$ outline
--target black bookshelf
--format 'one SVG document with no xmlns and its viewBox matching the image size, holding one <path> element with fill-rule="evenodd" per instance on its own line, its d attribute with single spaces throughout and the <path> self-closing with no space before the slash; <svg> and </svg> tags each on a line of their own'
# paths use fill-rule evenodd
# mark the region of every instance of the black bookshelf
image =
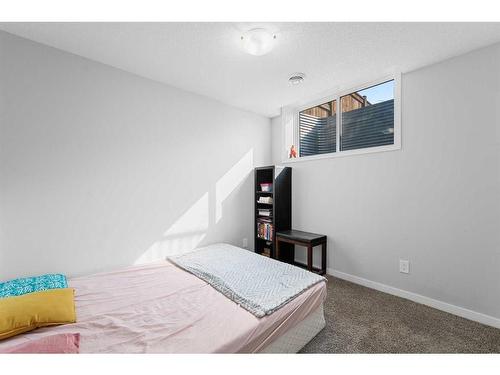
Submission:
<svg viewBox="0 0 500 375">
<path fill-rule="evenodd" d="M 254 228 L 255 238 L 255 252 L 264 255 L 267 253 L 265 249 L 269 249 L 269 257 L 276 258 L 276 232 L 291 229 L 291 197 L 292 169 L 289 167 L 269 166 L 256 168 L 254 174 L 254 186 L 255 192 L 254 196 L 255 212 Z M 260 235 L 259 228 L 259 223 L 265 222 L 272 227 L 272 233 L 264 238 Z M 293 257 L 293 251 L 286 251 L 286 245 L 280 244 L 280 257 L 284 260 L 290 261 L 282 257 Z M 270 192 L 261 191 L 261 183 L 272 183 L 272 188 Z M 258 202 L 260 197 L 272 197 L 272 204 Z M 259 209 L 269 210 L 271 216 L 263 216 L 259 215 Z"/>
</svg>

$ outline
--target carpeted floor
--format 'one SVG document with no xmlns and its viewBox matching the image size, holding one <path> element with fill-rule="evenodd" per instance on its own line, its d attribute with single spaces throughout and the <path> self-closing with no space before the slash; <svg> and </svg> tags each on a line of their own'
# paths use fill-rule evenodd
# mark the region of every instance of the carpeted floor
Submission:
<svg viewBox="0 0 500 375">
<path fill-rule="evenodd" d="M 458 317 L 417 303 L 328 276 L 328 295 L 325 305 L 326 327 L 309 343 L 302 349 L 301 353 L 500 353 L 500 330 Z"/>
</svg>

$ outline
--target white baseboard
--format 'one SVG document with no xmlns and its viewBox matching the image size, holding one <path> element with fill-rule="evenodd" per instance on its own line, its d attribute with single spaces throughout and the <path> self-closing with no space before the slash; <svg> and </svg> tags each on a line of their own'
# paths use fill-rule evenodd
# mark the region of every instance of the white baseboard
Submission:
<svg viewBox="0 0 500 375">
<path fill-rule="evenodd" d="M 461 317 L 487 325 L 497 328 L 500 328 L 500 319 L 474 311 L 454 305 L 437 300 L 411 292 L 400 289 L 377 282 L 366 279 L 339 271 L 329 268 L 327 270 L 327 274 L 357 284 L 373 289 L 397 296 L 447 312 Z"/>
</svg>

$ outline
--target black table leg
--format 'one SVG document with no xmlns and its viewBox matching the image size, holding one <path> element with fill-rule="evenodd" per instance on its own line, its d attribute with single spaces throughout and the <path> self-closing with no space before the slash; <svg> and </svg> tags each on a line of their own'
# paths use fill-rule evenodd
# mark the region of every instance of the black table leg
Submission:
<svg viewBox="0 0 500 375">
<path fill-rule="evenodd" d="M 310 244 L 308 247 L 307 245 L 307 269 L 310 271 L 312 271 L 313 267 L 313 248 Z"/>
<path fill-rule="evenodd" d="M 327 241 L 323 242 L 321 246 L 322 246 L 322 267 L 321 272 L 322 274 L 326 274 L 326 264 L 327 246 Z"/>
</svg>

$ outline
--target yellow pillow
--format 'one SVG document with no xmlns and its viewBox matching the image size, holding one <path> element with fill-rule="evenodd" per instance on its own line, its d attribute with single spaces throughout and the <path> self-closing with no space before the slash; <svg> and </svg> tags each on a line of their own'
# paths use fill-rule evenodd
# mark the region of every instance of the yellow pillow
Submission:
<svg viewBox="0 0 500 375">
<path fill-rule="evenodd" d="M 76 318 L 74 300 L 74 288 L 64 288 L 62 289 L 53 289 L 30 293 L 19 296 L 9 297 L 0 299 L 0 340 L 41 327 L 75 322 Z"/>
</svg>

